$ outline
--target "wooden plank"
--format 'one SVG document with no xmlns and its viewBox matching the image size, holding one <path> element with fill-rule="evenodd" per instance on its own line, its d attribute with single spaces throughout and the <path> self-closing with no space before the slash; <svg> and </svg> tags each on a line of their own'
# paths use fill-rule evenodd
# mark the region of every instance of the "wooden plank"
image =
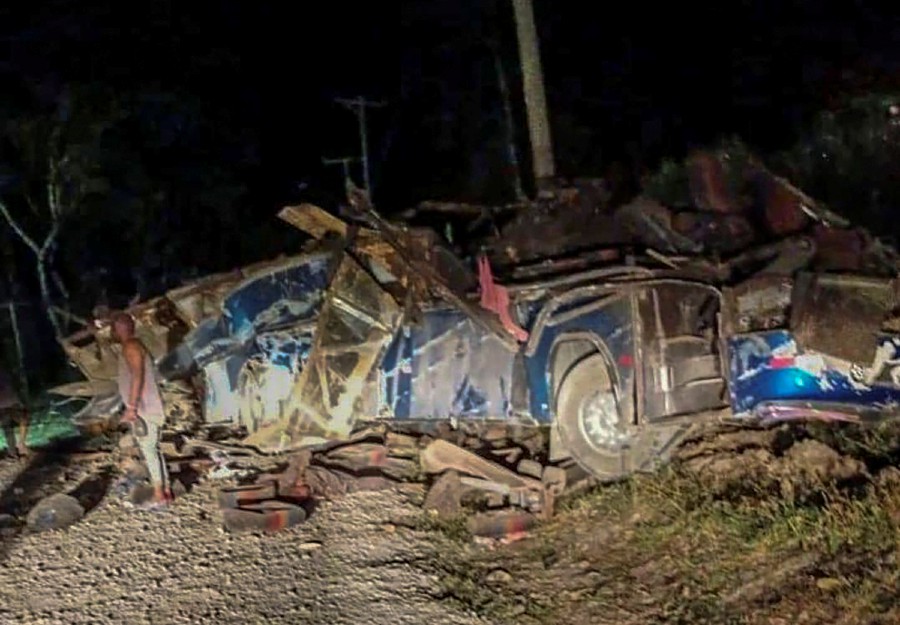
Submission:
<svg viewBox="0 0 900 625">
<path fill-rule="evenodd" d="M 317 239 L 321 239 L 331 232 L 343 237 L 347 235 L 348 228 L 345 222 L 313 204 L 304 203 L 296 206 L 287 206 L 279 212 L 278 217 L 293 226 Z"/>
</svg>

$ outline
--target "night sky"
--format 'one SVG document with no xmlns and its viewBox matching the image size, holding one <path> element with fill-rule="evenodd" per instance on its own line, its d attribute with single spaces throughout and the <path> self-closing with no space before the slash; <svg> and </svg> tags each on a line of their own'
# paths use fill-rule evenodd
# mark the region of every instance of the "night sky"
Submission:
<svg viewBox="0 0 900 625">
<path fill-rule="evenodd" d="M 261 204 L 275 208 L 305 182 L 316 192 L 339 191 L 340 171 L 321 166 L 320 158 L 353 154 L 357 151 L 355 116 L 332 102 L 332 97 L 361 95 L 389 101 L 387 107 L 370 113 L 373 168 L 381 203 L 407 203 L 437 195 L 449 198 L 503 191 L 484 155 L 503 141 L 492 43 L 499 49 L 512 87 L 517 87 L 516 51 L 510 4 L 501 0 L 474 2 L 337 3 L 193 2 L 103 3 L 53 0 L 5 7 L 2 18 L 4 79 L 25 81 L 50 98 L 62 80 L 101 81 L 113 84 L 152 84 L 195 92 L 228 123 L 258 132 L 262 167 L 253 189 Z M 751 142 L 769 145 L 786 142 L 796 125 L 847 84 L 859 83 L 866 76 L 896 71 L 894 47 L 900 18 L 851 2 L 822 4 L 814 2 L 659 3 L 563 3 L 535 0 L 558 164 L 562 174 L 598 175 L 617 158 L 651 160 L 734 129 Z"/>
<path fill-rule="evenodd" d="M 342 194 L 340 167 L 325 167 L 320 159 L 358 154 L 357 119 L 332 98 L 363 96 L 387 103 L 368 114 L 375 204 L 388 214 L 425 199 L 503 201 L 511 199 L 498 66 L 510 87 L 520 156 L 527 149 L 511 3 L 505 0 L 359 3 L 176 2 L 168 0 L 141 3 L 53 1 L 5 5 L 0 11 L 0 73 L 6 110 L 58 108 L 66 84 L 101 85 L 112 93 L 141 92 L 143 101 L 174 101 L 172 113 L 153 112 L 152 128 L 122 139 L 133 158 L 145 161 L 147 184 L 130 186 L 119 196 L 133 199 L 153 188 L 167 188 L 163 209 L 145 219 L 159 226 L 160 240 L 189 236 L 213 248 L 185 244 L 171 254 L 201 273 L 255 260 L 298 244 L 273 217 L 280 205 L 306 199 L 332 207 Z M 559 174 L 566 176 L 598 176 L 618 168 L 638 175 L 665 156 L 676 157 L 723 134 L 738 133 L 752 145 L 771 150 L 791 144 L 815 111 L 835 104 L 844 93 L 895 81 L 900 17 L 856 3 L 775 2 L 691 3 L 565 3 L 534 0 Z M 73 263 L 92 267 L 123 262 L 112 252 L 85 252 L 66 245 Z M 235 185 L 233 197 L 220 203 L 191 195 L 200 179 L 209 187 Z M 129 157 L 115 157 L 121 178 L 135 177 L 125 170 Z M 247 233 L 255 228 L 269 228 L 269 234 L 253 240 Z M 141 260 L 159 241 L 134 253 Z M 269 236 L 280 238 L 278 244 L 259 244 Z M 118 206 L 110 199 L 102 219 Z M 158 278 L 161 287 L 181 278 Z M 195 216 L 215 211 L 215 219 Z M 202 129 L 185 132 L 185 123 Z"/>
</svg>

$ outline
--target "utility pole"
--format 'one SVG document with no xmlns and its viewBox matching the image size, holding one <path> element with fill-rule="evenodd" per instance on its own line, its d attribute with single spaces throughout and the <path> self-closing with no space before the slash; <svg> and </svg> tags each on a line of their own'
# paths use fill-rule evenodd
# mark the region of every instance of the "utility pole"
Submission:
<svg viewBox="0 0 900 625">
<path fill-rule="evenodd" d="M 345 188 L 348 182 L 353 180 L 350 174 L 350 163 L 361 160 L 357 157 L 341 157 L 337 158 L 322 158 L 323 165 L 332 165 L 341 164 L 343 169 L 344 180 Z"/>
<path fill-rule="evenodd" d="M 363 180 L 366 192 L 371 198 L 371 186 L 368 153 L 367 127 L 366 120 L 366 109 L 383 107 L 387 103 L 368 100 L 361 96 L 353 99 L 341 98 L 335 98 L 335 101 L 352 111 L 356 114 L 358 120 L 361 149 L 361 157 L 363 168 Z"/>
<path fill-rule="evenodd" d="M 555 176 L 555 169 L 550 130 L 541 64 L 538 37 L 534 19 L 532 0 L 512 0 L 515 17 L 523 86 L 532 155 L 532 163 L 536 187 L 540 190 Z"/>
</svg>

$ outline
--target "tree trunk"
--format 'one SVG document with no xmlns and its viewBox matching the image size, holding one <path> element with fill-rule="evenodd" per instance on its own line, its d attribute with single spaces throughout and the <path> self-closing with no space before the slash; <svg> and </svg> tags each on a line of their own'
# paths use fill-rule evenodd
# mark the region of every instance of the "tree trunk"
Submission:
<svg viewBox="0 0 900 625">
<path fill-rule="evenodd" d="M 50 291 L 44 254 L 39 254 L 37 260 L 37 270 L 42 301 L 54 331 L 55 337 L 59 342 L 63 337 L 63 333 L 55 312 L 53 309 L 52 299 Z"/>
<path fill-rule="evenodd" d="M 46 260 L 48 252 L 55 241 L 59 231 L 59 224 L 54 215 L 53 222 L 51 228 L 42 245 L 38 246 L 34 240 L 25 232 L 9 212 L 4 202 L 0 201 L 0 212 L 3 216 L 12 230 L 35 255 L 36 266 L 43 305 L 49 320 L 53 328 L 56 340 L 60 340 L 63 335 L 53 308 L 47 273 Z"/>
<path fill-rule="evenodd" d="M 534 20 L 533 9 L 531 0 L 513 0 L 525 102 L 527 114 L 532 155 L 532 163 L 536 187 L 543 189 L 555 175 L 555 171 L 550 130 L 541 64 L 538 37 Z"/>
</svg>

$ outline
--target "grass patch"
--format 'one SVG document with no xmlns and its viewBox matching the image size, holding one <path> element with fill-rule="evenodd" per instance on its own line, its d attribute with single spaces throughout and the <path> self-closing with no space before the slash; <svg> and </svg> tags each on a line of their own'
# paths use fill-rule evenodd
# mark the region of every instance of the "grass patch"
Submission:
<svg viewBox="0 0 900 625">
<path fill-rule="evenodd" d="M 419 531 L 437 533 L 455 543 L 467 543 L 471 541 L 472 535 L 467 524 L 467 517 L 463 515 L 450 518 L 443 518 L 430 512 L 426 511 L 416 517 L 413 523 L 413 528 Z"/>
<path fill-rule="evenodd" d="M 526 543 L 488 553 L 456 553 L 442 563 L 444 596 L 496 622 L 543 623 L 608 622 L 676 623 L 764 623 L 763 615 L 787 614 L 799 602 L 806 607 L 802 612 L 828 619 L 840 614 L 887 614 L 897 603 L 900 589 L 896 559 L 900 552 L 900 487 L 874 482 L 850 490 L 829 483 L 806 489 L 804 497 L 791 500 L 772 493 L 767 485 L 742 484 L 734 493 L 708 490 L 702 480 L 673 466 L 653 476 L 642 476 L 577 495 L 561 503 L 557 517 L 535 531 Z M 515 585 L 496 587 L 484 583 L 486 573 L 501 563 L 515 578 Z M 432 527 L 455 539 L 464 540 L 459 523 L 429 521 Z"/>
<path fill-rule="evenodd" d="M 750 625 L 777 623 L 900 623 L 900 505 L 900 423 L 871 427 L 784 427 L 783 437 L 748 437 L 749 444 L 737 449 L 731 439 L 702 449 L 712 463 L 676 463 L 655 473 L 588 490 L 559 500 L 555 517 L 534 530 L 528 540 L 491 551 L 470 546 L 455 548 L 440 561 L 442 596 L 494 622 L 531 625 L 578 623 L 714 623 Z M 459 541 L 468 540 L 461 518 L 448 522 L 430 519 L 423 526 Z M 497 567 L 509 573 L 505 584 L 485 583 Z"/>
<path fill-rule="evenodd" d="M 72 423 L 72 417 L 76 411 L 73 403 L 60 405 L 51 401 L 47 395 L 39 398 L 32 407 L 29 419 L 29 425 L 27 439 L 28 446 L 34 448 L 46 446 L 53 442 L 77 437 L 79 432 Z M 4 433 L 0 429 L 0 452 L 7 450 L 7 443 Z"/>
</svg>

